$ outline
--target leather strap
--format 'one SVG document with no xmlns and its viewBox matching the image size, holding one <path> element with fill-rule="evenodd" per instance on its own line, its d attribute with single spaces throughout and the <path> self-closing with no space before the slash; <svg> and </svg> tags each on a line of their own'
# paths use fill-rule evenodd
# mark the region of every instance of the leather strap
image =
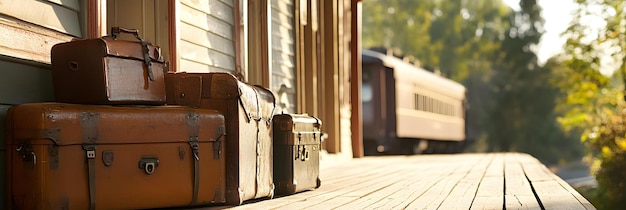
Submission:
<svg viewBox="0 0 626 210">
<path fill-rule="evenodd" d="M 80 123 L 82 136 L 83 148 L 86 152 L 86 156 L 88 167 L 88 182 L 89 192 L 90 206 L 90 210 L 95 210 L 96 206 L 96 173 L 95 169 L 96 165 L 95 161 L 96 153 L 96 143 L 98 136 L 99 114 L 94 112 L 83 112 L 80 116 Z"/>
<path fill-rule="evenodd" d="M 261 164 L 262 158 L 261 143 L 259 138 L 260 130 L 259 126 L 260 122 L 261 121 L 255 120 L 257 130 L 256 133 L 256 166 L 255 193 L 255 197 L 259 197 L 259 188 L 262 184 L 266 184 L 261 181 Z"/>
<path fill-rule="evenodd" d="M 150 55 L 150 51 L 148 46 L 150 43 L 141 39 L 140 38 L 140 42 L 142 46 L 142 49 L 144 53 L 144 63 L 146 64 L 147 68 L 148 77 L 150 81 L 155 81 L 152 68 Z"/>
<path fill-rule="evenodd" d="M 193 157 L 194 164 L 193 193 L 191 204 L 197 203 L 199 190 L 199 174 L 200 170 L 199 161 L 199 146 L 198 142 L 199 126 L 199 115 L 194 111 L 189 111 L 187 114 L 187 119 L 189 139 L 189 144 L 191 148 Z"/>
<path fill-rule="evenodd" d="M 96 177 L 95 164 L 95 147 L 94 150 L 86 150 L 86 153 L 88 165 L 88 174 L 89 188 L 90 206 L 90 210 L 95 210 L 96 204 L 96 182 L 95 175 Z"/>
<path fill-rule="evenodd" d="M 213 159 L 215 160 L 219 160 L 221 157 L 221 143 L 222 141 L 220 140 L 222 136 L 225 136 L 225 127 L 223 126 L 217 126 L 216 129 L 217 136 L 215 139 L 215 140 L 212 145 L 213 147 Z"/>
</svg>

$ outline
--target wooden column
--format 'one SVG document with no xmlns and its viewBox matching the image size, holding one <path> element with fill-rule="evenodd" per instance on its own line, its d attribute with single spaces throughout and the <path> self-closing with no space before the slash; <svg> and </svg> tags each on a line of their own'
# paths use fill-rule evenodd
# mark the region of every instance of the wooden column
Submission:
<svg viewBox="0 0 626 210">
<path fill-rule="evenodd" d="M 180 21 L 180 17 L 178 13 L 179 5 L 179 0 L 169 0 L 168 5 L 168 12 L 169 18 L 168 27 L 169 41 L 168 45 L 169 51 L 169 63 L 168 70 L 172 72 L 178 71 L 180 67 L 178 62 L 180 57 L 178 53 L 179 51 L 178 45 L 180 38 L 180 30 L 178 26 Z"/>
<path fill-rule="evenodd" d="M 107 34 L 106 23 L 106 0 L 89 0 L 87 6 L 87 34 L 86 38 L 98 38 L 106 34 Z"/>
<path fill-rule="evenodd" d="M 320 28 L 322 48 L 321 64 L 320 93 L 321 97 L 318 99 L 322 102 L 321 104 L 323 112 L 321 116 L 323 123 L 322 131 L 327 133 L 327 139 L 323 143 L 324 149 L 331 153 L 337 153 L 341 152 L 340 141 L 339 100 L 339 83 L 338 34 L 338 2 L 335 0 L 324 0 L 320 2 L 320 14 L 325 14 L 320 17 Z"/>
<path fill-rule="evenodd" d="M 358 158 L 364 156 L 362 134 L 362 114 L 361 91 L 362 76 L 361 55 L 361 45 L 360 41 L 361 33 L 361 22 L 362 4 L 360 0 L 351 0 L 351 7 L 352 14 L 351 21 L 351 41 L 350 45 L 351 51 L 351 92 L 351 108 L 352 112 L 351 119 L 351 127 L 352 147 L 353 157 Z"/>
</svg>

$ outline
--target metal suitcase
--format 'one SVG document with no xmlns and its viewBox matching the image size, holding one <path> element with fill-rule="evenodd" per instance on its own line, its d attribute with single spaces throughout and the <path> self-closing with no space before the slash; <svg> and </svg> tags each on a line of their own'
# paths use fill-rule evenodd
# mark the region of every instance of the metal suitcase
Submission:
<svg viewBox="0 0 626 210">
<path fill-rule="evenodd" d="M 9 170 L 7 177 L 8 209 L 141 209 L 199 205 L 225 202 L 225 160 L 222 156 L 222 144 L 225 136 L 224 117 L 218 111 L 206 109 L 196 109 L 185 107 L 121 107 L 54 103 L 37 103 L 19 105 L 11 108 L 8 113 L 9 135 L 7 147 Z"/>
<path fill-rule="evenodd" d="M 268 90 L 262 87 L 249 85 L 239 81 L 231 74 L 225 73 L 168 73 L 165 77 L 166 82 L 167 104 L 171 104 L 216 109 L 224 113 L 226 120 L 226 130 L 228 134 L 226 142 L 226 172 L 227 178 L 226 189 L 226 199 L 228 204 L 240 204 L 246 200 L 267 197 L 272 198 L 274 194 L 272 155 L 271 122 L 275 105 L 274 95 Z"/>
<path fill-rule="evenodd" d="M 159 48 L 140 38 L 137 30 L 131 30 L 114 27 L 112 31 L 112 36 L 95 39 L 79 40 L 53 45 L 51 52 L 52 75 L 55 97 L 58 102 L 86 104 L 165 104 L 164 69 L 164 62 Z M 133 34 L 140 42 L 117 40 L 116 37 L 123 32 Z"/>
<path fill-rule="evenodd" d="M 274 181 L 276 185 L 276 193 L 279 195 L 287 195 L 302 191 L 315 189 L 320 187 L 321 183 L 319 176 L 319 153 L 321 149 L 321 121 L 314 117 L 309 116 L 305 114 L 281 114 L 274 116 L 273 120 L 274 152 Z"/>
</svg>

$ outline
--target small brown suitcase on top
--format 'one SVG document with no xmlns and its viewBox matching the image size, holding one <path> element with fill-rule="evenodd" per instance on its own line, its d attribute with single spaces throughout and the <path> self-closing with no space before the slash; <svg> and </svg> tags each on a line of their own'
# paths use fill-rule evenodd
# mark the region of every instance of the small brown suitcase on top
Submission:
<svg viewBox="0 0 626 210">
<path fill-rule="evenodd" d="M 274 152 L 274 181 L 276 185 L 276 194 L 283 195 L 294 194 L 294 193 L 318 188 L 321 184 L 319 177 L 319 153 L 321 149 L 321 121 L 314 117 L 309 116 L 305 114 L 282 114 L 274 116 L 273 120 Z"/>
<path fill-rule="evenodd" d="M 86 104 L 165 104 L 164 69 L 164 62 L 159 48 L 140 38 L 137 30 L 131 30 L 114 27 L 112 31 L 112 36 L 95 39 L 79 40 L 58 44 L 52 47 L 51 56 L 52 75 L 55 97 L 58 102 Z M 140 42 L 125 41 L 115 39 L 122 32 L 133 33 Z"/>
<path fill-rule="evenodd" d="M 8 115 L 8 169 L 7 179 L 8 209 L 139 209 L 197 205 L 225 202 L 225 160 L 221 154 L 225 131 L 223 115 L 214 110 L 183 107 L 120 107 L 53 103 L 21 104 L 10 109 Z"/>
<path fill-rule="evenodd" d="M 226 130 L 228 134 L 226 142 L 226 172 L 227 178 L 226 189 L 226 199 L 228 204 L 240 204 L 246 200 L 267 197 L 272 198 L 274 194 L 272 155 L 271 122 L 275 105 L 274 95 L 268 90 L 261 87 L 249 85 L 239 81 L 231 74 L 225 73 L 169 73 L 165 76 L 167 96 L 167 104 L 181 105 L 214 109 L 221 111 L 226 117 Z"/>
</svg>

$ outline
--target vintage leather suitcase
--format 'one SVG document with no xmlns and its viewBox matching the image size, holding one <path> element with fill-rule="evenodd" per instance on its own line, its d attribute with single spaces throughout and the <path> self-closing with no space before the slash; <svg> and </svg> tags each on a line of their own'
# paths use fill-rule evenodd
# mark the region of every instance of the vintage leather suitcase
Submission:
<svg viewBox="0 0 626 210">
<path fill-rule="evenodd" d="M 222 154 L 225 131 L 223 115 L 215 110 L 165 106 L 151 107 L 122 107 L 52 103 L 36 103 L 15 106 L 9 110 L 8 122 L 10 130 L 7 148 L 10 171 L 7 175 L 9 209 L 139 209 L 199 205 L 225 202 L 225 160 Z"/>
<path fill-rule="evenodd" d="M 282 114 L 273 116 L 274 156 L 274 181 L 276 185 L 276 195 L 286 195 L 294 193 L 318 188 L 321 184 L 319 177 L 319 154 L 321 147 L 321 121 L 314 117 L 309 116 L 305 114 Z"/>
<path fill-rule="evenodd" d="M 165 104 L 165 90 L 163 78 L 164 72 L 164 62 L 159 48 L 140 38 L 137 30 L 131 30 L 114 27 L 111 36 L 95 39 L 79 40 L 58 44 L 52 47 L 51 56 L 52 75 L 55 97 L 58 102 L 86 104 Z M 117 36 L 122 32 L 133 33 L 140 42 L 117 40 Z"/>
<path fill-rule="evenodd" d="M 167 104 L 184 105 L 188 106 L 215 109 L 224 113 L 226 120 L 226 130 L 228 134 L 226 142 L 226 172 L 227 178 L 226 189 L 226 199 L 228 204 L 240 204 L 246 200 L 265 197 L 273 198 L 274 193 L 272 157 L 271 122 L 275 105 L 274 95 L 268 90 L 262 87 L 249 85 L 239 81 L 231 74 L 225 73 L 169 73 L 165 75 L 167 95 Z"/>
</svg>

